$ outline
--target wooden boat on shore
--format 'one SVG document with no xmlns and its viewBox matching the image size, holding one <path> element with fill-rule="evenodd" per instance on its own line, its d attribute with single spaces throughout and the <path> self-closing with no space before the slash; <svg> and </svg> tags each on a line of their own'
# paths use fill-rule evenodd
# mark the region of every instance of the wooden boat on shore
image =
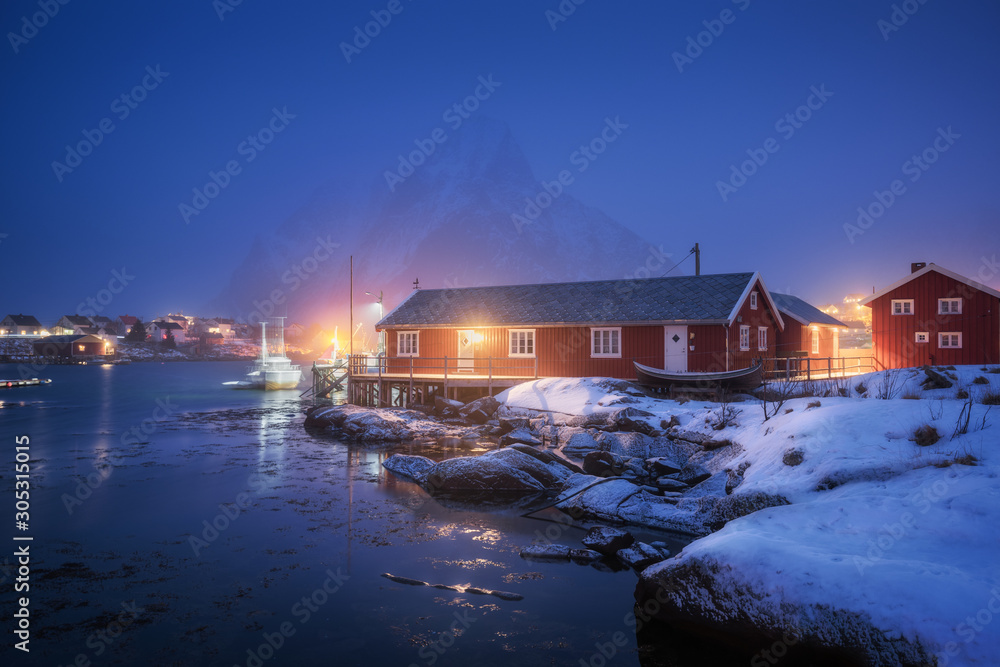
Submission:
<svg viewBox="0 0 1000 667">
<path fill-rule="evenodd" d="M 637 362 L 633 362 L 636 370 L 638 383 L 648 387 L 677 390 L 701 389 L 750 390 L 757 388 L 763 383 L 763 361 L 758 361 L 750 367 L 731 371 L 713 372 L 672 372 L 643 365 Z"/>
</svg>

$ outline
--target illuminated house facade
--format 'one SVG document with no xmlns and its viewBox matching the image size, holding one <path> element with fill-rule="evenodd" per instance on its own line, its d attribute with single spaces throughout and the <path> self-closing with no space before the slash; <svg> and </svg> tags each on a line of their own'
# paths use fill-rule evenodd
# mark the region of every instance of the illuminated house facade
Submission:
<svg viewBox="0 0 1000 667">
<path fill-rule="evenodd" d="M 416 290 L 377 324 L 377 330 L 386 332 L 386 372 L 442 373 L 446 356 L 448 373 L 574 377 L 596 376 L 635 379 L 633 361 L 673 371 L 722 371 L 749 367 L 757 357 L 775 357 L 777 335 L 784 327 L 783 319 L 758 273 L 728 274 L 546 284 Z"/>
<path fill-rule="evenodd" d="M 1000 292 L 934 264 L 912 264 L 910 275 L 864 299 L 861 303 L 872 310 L 873 350 L 876 370 L 911 367 L 925 365 L 1000 364 Z"/>
</svg>

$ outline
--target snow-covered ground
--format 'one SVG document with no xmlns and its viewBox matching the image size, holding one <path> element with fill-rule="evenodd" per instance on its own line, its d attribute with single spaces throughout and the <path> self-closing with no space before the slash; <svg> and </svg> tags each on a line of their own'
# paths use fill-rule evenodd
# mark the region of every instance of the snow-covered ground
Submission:
<svg viewBox="0 0 1000 667">
<path fill-rule="evenodd" d="M 844 380 L 832 387 L 832 396 L 810 396 L 786 400 L 766 422 L 760 401 L 750 399 L 725 406 L 707 401 L 680 402 L 639 396 L 627 383 L 599 378 L 539 380 L 514 387 L 498 396 L 508 410 L 517 408 L 563 415 L 589 415 L 631 407 L 653 414 L 643 418 L 657 429 L 670 419 L 686 432 L 730 440 L 739 446 L 726 467 L 743 470 L 743 481 L 732 491 L 733 497 L 758 492 L 785 497 L 791 504 L 767 508 L 731 521 L 720 530 L 693 543 L 676 556 L 644 571 L 643 581 L 665 583 L 682 571 L 712 572 L 711 594 L 701 587 L 671 584 L 671 598 L 678 607 L 699 606 L 719 624 L 754 617 L 759 626 L 815 633 L 816 618 L 830 611 L 862 619 L 890 640 L 921 646 L 941 664 L 994 665 L 1000 650 L 1000 410 L 981 403 L 988 395 L 1000 393 L 1000 371 L 971 366 L 936 370 L 952 387 L 922 390 L 925 374 L 917 369 L 869 374 Z M 718 430 L 722 409 L 737 410 L 733 423 Z M 812 392 L 822 392 L 825 385 L 813 382 Z M 917 438 L 919 429 L 930 438 Z"/>
</svg>

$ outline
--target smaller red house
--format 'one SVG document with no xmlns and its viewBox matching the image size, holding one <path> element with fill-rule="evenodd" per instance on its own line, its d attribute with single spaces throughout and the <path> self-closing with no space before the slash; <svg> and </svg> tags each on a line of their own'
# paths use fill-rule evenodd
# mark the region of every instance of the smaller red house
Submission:
<svg viewBox="0 0 1000 667">
<path fill-rule="evenodd" d="M 933 264 L 916 263 L 911 265 L 910 275 L 862 300 L 862 304 L 872 309 L 873 354 L 876 370 L 912 367 L 924 365 L 987 364 L 1000 364 L 1000 292 L 963 276 Z"/>
<path fill-rule="evenodd" d="M 839 347 L 839 335 L 841 330 L 847 330 L 847 325 L 794 295 L 772 292 L 771 295 L 786 324 L 785 328 L 777 333 L 777 357 L 785 357 L 836 358 L 840 356 Z"/>
</svg>

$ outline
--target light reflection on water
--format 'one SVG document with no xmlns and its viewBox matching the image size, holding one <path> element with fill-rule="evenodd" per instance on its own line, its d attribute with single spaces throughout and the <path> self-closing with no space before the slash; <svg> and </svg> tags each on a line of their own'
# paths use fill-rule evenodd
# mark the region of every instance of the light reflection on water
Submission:
<svg viewBox="0 0 1000 667">
<path fill-rule="evenodd" d="M 80 653 L 96 659 L 86 641 L 124 601 L 134 600 L 148 611 L 106 651 L 111 663 L 246 664 L 264 636 L 288 622 L 295 631 L 281 646 L 274 664 L 432 664 L 441 665 L 574 664 L 591 658 L 596 643 L 621 630 L 629 637 L 613 664 L 640 665 L 634 631 L 622 622 L 632 608 L 635 574 L 566 563 L 526 562 L 518 551 L 541 535 L 547 524 L 521 517 L 517 505 L 486 510 L 460 501 L 429 498 L 422 489 L 386 471 L 381 464 L 393 452 L 420 454 L 436 459 L 480 453 L 496 445 L 456 440 L 434 445 L 403 444 L 380 448 L 351 446 L 304 431 L 298 392 L 233 391 L 220 385 L 241 373 L 242 363 L 175 363 L 101 367 L 53 367 L 39 374 L 54 378 L 49 387 L 25 388 L 18 400 L 0 403 L 3 433 L 26 433 L 32 437 L 32 527 L 37 551 L 35 604 L 49 611 L 37 620 L 38 654 L 48 664 L 68 664 Z M 509 591 L 525 596 L 518 603 L 464 592 L 398 584 L 381 577 L 385 572 L 435 584 Z M 66 506 L 95 467 L 111 471 L 77 503 Z M 472 618 L 444 652 L 437 651 L 460 610 Z M 336 593 L 320 593 L 331 572 L 348 576 Z M 155 422 L 156 409 L 164 400 L 178 408 L 171 418 Z M 146 422 L 153 431 L 139 439 L 121 437 Z M 576 547 L 583 531 L 569 528 L 561 540 Z M 305 598 L 317 608 L 306 617 L 298 605 Z M 4 470 L 4 489 L 13 484 Z M 232 506 L 246 502 L 235 517 Z"/>
</svg>

